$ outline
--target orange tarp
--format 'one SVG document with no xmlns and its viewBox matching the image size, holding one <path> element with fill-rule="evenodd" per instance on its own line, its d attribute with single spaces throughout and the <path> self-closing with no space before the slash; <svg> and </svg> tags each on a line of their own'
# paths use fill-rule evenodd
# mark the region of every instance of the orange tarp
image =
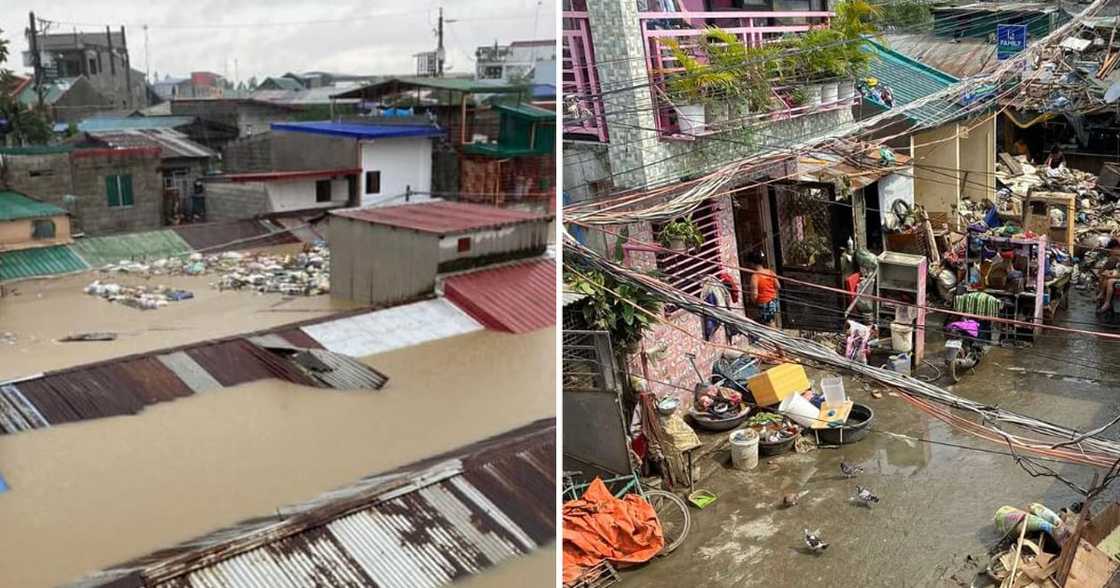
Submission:
<svg viewBox="0 0 1120 588">
<path fill-rule="evenodd" d="M 621 563 L 641 563 L 650 560 L 660 552 L 664 545 L 662 530 L 653 507 L 639 495 L 631 494 L 622 499 L 615 498 L 600 479 L 596 478 L 588 488 L 582 498 L 565 503 L 563 507 L 563 551 L 564 581 L 569 582 L 578 577 L 583 570 L 605 559 Z"/>
</svg>

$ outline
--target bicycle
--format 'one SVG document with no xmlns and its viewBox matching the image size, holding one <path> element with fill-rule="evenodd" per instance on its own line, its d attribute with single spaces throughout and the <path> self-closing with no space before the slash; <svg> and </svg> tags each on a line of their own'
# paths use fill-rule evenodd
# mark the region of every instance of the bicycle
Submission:
<svg viewBox="0 0 1120 588">
<path fill-rule="evenodd" d="M 667 556 L 681 545 L 689 533 L 691 522 L 690 512 L 684 500 L 671 492 L 660 490 L 643 488 L 639 477 L 635 471 L 631 474 L 601 479 L 616 498 L 622 498 L 629 494 L 638 494 L 651 504 L 661 525 L 665 544 L 658 556 Z M 577 483 L 576 476 L 582 475 L 582 471 L 563 471 L 564 485 L 562 496 L 565 502 L 580 498 L 590 483 Z"/>
</svg>

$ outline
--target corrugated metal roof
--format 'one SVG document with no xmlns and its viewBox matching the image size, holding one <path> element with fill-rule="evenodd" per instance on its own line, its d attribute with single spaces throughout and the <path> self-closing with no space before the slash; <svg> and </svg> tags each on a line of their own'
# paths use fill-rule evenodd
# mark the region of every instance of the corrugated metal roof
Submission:
<svg viewBox="0 0 1120 588">
<path fill-rule="evenodd" d="M 324 169 L 291 171 L 287 170 L 279 171 L 232 173 L 205 177 L 206 181 L 256 182 L 267 181 L 278 181 L 308 179 L 361 174 L 362 168 L 339 168 L 337 169 Z"/>
<path fill-rule="evenodd" d="M 165 159 L 172 158 L 212 158 L 218 156 L 214 151 L 190 140 L 185 134 L 170 128 L 155 128 L 153 129 L 125 129 L 109 131 L 90 131 L 89 135 L 115 148 L 159 147 L 160 151 L 160 157 Z"/>
<path fill-rule="evenodd" d="M 70 247 L 92 267 L 100 267 L 123 260 L 159 258 L 188 253 L 191 251 L 191 246 L 172 230 L 153 231 L 77 239 Z"/>
<path fill-rule="evenodd" d="M 68 214 L 67 211 L 56 206 L 33 199 L 19 192 L 7 190 L 0 190 L 0 221 L 9 221 L 34 218 L 41 218 Z"/>
<path fill-rule="evenodd" d="M 358 139 L 379 139 L 409 137 L 437 137 L 445 135 L 447 131 L 438 127 L 429 125 L 404 125 L 349 123 L 324 121 L 322 122 L 271 123 L 272 131 L 285 131 L 347 137 Z"/>
<path fill-rule="evenodd" d="M 953 40 L 931 34 L 886 34 L 884 38 L 886 46 L 899 53 L 958 78 L 971 77 L 994 70 L 998 63 L 996 59 L 996 46 L 982 39 L 968 38 Z"/>
<path fill-rule="evenodd" d="M 578 293 L 566 290 L 562 291 L 562 306 L 566 307 L 569 305 L 577 303 L 587 298 L 587 294 Z"/>
<path fill-rule="evenodd" d="M 941 91 L 958 82 L 956 78 L 877 43 L 869 40 L 860 48 L 873 54 L 869 67 L 869 75 L 890 88 L 894 101 L 893 108 L 897 108 Z M 958 103 L 945 100 L 938 100 L 905 112 L 906 116 L 918 122 L 940 124 L 965 110 Z"/>
<path fill-rule="evenodd" d="M 492 83 L 465 78 L 444 78 L 410 77 L 401 77 L 389 78 L 357 89 L 333 95 L 332 98 L 362 98 L 368 93 L 381 93 L 392 90 L 405 91 L 409 89 L 422 88 L 468 93 L 491 94 L 524 92 L 528 87 L 524 85 L 511 85 L 498 82 Z"/>
<path fill-rule="evenodd" d="M 489 329 L 514 333 L 525 333 L 556 325 L 556 263 L 552 260 L 542 260 L 471 272 L 450 277 L 445 280 L 443 286 L 446 297 Z"/>
<path fill-rule="evenodd" d="M 556 113 L 552 111 L 530 104 L 520 103 L 511 105 L 498 103 L 494 105 L 494 109 L 504 112 L 523 118 L 526 118 L 535 121 L 555 121 Z"/>
<path fill-rule="evenodd" d="M 355 357 L 362 357 L 481 330 L 482 326 L 459 308 L 443 299 L 422 301 L 344 318 L 305 326 L 301 329 L 328 350 Z"/>
<path fill-rule="evenodd" d="M 194 393 L 204 393 L 222 388 L 222 384 L 219 382 L 186 353 L 182 351 L 157 356 L 158 360 L 171 371 Z"/>
<path fill-rule="evenodd" d="M 332 491 L 302 505 L 277 510 L 276 515 L 254 519 L 102 571 L 74 584 L 85 587 L 113 585 L 206 588 L 219 586 L 231 588 L 267 586 L 379 586 L 385 588 L 436 587 L 481 571 L 500 562 L 531 551 L 555 538 L 555 421 L 549 418 L 482 442 L 386 473 L 370 476 L 346 488 Z"/>
<path fill-rule="evenodd" d="M 108 117 L 88 118 L 81 121 L 77 126 L 78 130 L 82 132 L 107 132 L 127 130 L 170 129 L 191 124 L 196 118 L 189 116 L 142 116 L 140 117 Z"/>
<path fill-rule="evenodd" d="M 75 272 L 88 269 L 88 265 L 66 246 L 60 245 L 15 251 L 0 252 L 0 281 Z"/>
<path fill-rule="evenodd" d="M 296 243 L 300 241 L 288 232 L 274 232 L 257 220 L 240 220 L 235 221 L 180 225 L 170 229 L 175 232 L 195 250 L 211 253 L 230 251 L 290 243 Z"/>
<path fill-rule="evenodd" d="M 332 211 L 331 214 L 373 223 L 438 234 L 449 234 L 496 228 L 524 223 L 546 221 L 553 217 L 548 215 L 467 203 L 443 201 L 432 201 L 423 203 Z"/>
</svg>

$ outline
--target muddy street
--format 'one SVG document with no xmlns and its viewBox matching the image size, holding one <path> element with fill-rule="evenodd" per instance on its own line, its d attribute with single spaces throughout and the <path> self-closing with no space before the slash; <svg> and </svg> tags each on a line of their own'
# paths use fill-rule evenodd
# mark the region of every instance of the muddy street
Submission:
<svg viewBox="0 0 1120 588">
<path fill-rule="evenodd" d="M 971 436 L 923 414 L 890 392 L 875 400 L 866 388 L 846 377 L 848 395 L 876 411 L 872 434 L 862 441 L 832 449 L 762 458 L 758 469 L 746 473 L 729 468 L 728 451 L 715 455 L 725 463 L 697 486 L 720 495 L 716 502 L 702 511 L 692 509 L 691 534 L 676 553 L 625 573 L 624 582 L 653 588 L 685 585 L 724 586 L 795 586 L 822 583 L 853 586 L 966 586 L 987 561 L 986 550 L 1001 538 L 993 524 L 994 513 L 1002 505 L 1022 506 L 1037 500 L 1057 510 L 1079 499 L 1073 491 L 1052 477 L 1031 477 L 1000 447 Z M 1023 349 L 993 348 L 976 370 L 951 389 L 959 395 L 1083 430 L 1106 422 L 1120 409 L 1115 380 L 1120 359 L 1120 342 L 1046 332 L 1033 347 Z M 1058 318 L 1067 327 L 1099 329 L 1089 296 L 1075 293 L 1070 311 Z M 819 530 L 831 547 L 818 557 L 801 552 L 803 530 Z M 1094 470 L 1085 466 L 1050 464 L 1065 477 L 1087 486 Z M 882 500 L 870 510 L 849 500 L 858 484 L 872 489 Z M 851 481 L 842 477 L 839 462 L 862 464 L 866 473 Z M 941 343 L 931 328 L 926 359 L 939 363 Z M 799 505 L 786 509 L 780 507 L 783 495 L 807 490 Z M 890 435 L 896 433 L 927 440 L 919 443 Z M 1113 487 L 1102 499 L 1112 500 L 1120 493 Z M 984 563 L 978 569 L 965 559 L 971 556 Z M 948 386 L 947 376 L 937 383 Z"/>
</svg>

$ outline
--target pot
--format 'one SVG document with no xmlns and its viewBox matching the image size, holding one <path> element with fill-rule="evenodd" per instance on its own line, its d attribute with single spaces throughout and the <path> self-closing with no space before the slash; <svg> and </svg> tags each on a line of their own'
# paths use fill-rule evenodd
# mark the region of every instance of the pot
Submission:
<svg viewBox="0 0 1120 588">
<path fill-rule="evenodd" d="M 851 100 L 855 94 L 855 85 L 853 80 L 844 80 L 839 82 L 838 89 L 838 99 L 841 101 Z"/>
<path fill-rule="evenodd" d="M 836 103 L 838 99 L 838 82 L 832 81 L 821 84 L 821 103 L 827 105 Z"/>
<path fill-rule="evenodd" d="M 804 93 L 805 99 L 802 106 L 811 107 L 817 107 L 821 105 L 822 101 L 822 86 L 819 84 L 809 84 L 804 87 Z"/>
<path fill-rule="evenodd" d="M 687 251 L 687 246 L 684 240 L 680 238 L 673 238 L 669 240 L 669 244 L 668 249 L 675 252 L 681 253 Z"/>
<path fill-rule="evenodd" d="M 706 127 L 705 110 L 704 104 L 681 104 L 675 106 L 678 116 L 678 123 L 681 134 L 691 135 L 703 133 Z"/>
</svg>

